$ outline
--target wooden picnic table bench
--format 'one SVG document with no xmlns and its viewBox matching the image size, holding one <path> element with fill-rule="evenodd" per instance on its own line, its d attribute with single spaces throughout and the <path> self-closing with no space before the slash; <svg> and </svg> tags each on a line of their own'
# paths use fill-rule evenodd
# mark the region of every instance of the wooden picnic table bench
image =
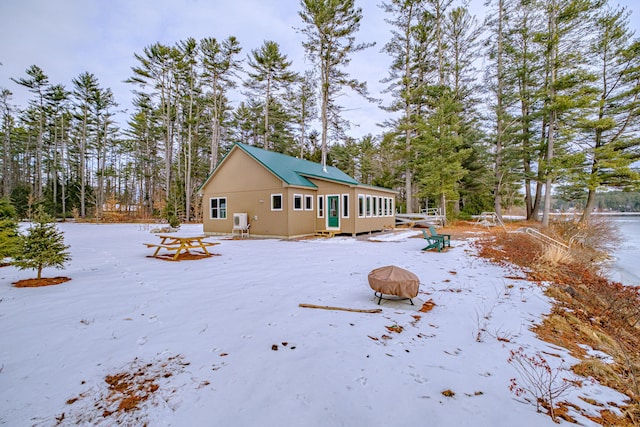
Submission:
<svg viewBox="0 0 640 427">
<path fill-rule="evenodd" d="M 156 248 L 153 257 L 157 257 L 160 250 L 165 249 L 170 252 L 176 251 L 173 257 L 174 261 L 178 258 L 181 252 L 190 253 L 190 249 L 200 249 L 206 255 L 210 255 L 207 249 L 207 247 L 218 245 L 220 243 L 208 242 L 202 240 L 209 236 L 202 235 L 198 236 L 191 236 L 157 235 L 161 239 L 160 243 L 143 243 L 149 248 Z"/>
</svg>

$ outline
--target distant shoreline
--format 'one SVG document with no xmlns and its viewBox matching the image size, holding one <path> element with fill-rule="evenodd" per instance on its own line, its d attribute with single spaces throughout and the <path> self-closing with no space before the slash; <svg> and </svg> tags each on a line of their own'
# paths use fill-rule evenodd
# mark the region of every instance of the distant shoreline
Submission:
<svg viewBox="0 0 640 427">
<path fill-rule="evenodd" d="M 594 212 L 590 215 L 595 216 L 605 217 L 622 216 L 640 216 L 640 212 Z M 552 212 L 549 216 L 566 216 L 568 217 L 573 216 L 577 217 L 582 216 L 582 212 Z M 540 218 L 542 215 L 540 213 Z"/>
<path fill-rule="evenodd" d="M 640 216 L 640 212 L 595 212 L 591 215 L 606 216 Z"/>
</svg>

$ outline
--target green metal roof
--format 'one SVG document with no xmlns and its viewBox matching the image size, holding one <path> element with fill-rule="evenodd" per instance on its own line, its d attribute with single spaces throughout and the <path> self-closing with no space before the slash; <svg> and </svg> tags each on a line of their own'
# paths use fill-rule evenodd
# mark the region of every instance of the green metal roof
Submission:
<svg viewBox="0 0 640 427">
<path fill-rule="evenodd" d="M 285 155 L 280 153 L 269 151 L 252 146 L 236 142 L 236 146 L 241 149 L 260 163 L 287 184 L 290 185 L 317 188 L 307 177 L 327 180 L 350 185 L 360 185 L 357 181 L 337 168 L 328 165 L 325 170 L 321 164 Z"/>
</svg>

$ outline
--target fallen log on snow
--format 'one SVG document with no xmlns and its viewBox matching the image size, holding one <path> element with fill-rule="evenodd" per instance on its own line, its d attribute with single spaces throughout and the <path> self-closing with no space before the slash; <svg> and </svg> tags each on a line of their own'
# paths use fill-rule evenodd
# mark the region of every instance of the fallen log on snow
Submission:
<svg viewBox="0 0 640 427">
<path fill-rule="evenodd" d="M 301 307 L 308 308 L 322 309 L 329 310 L 336 310 L 353 312 L 368 313 L 379 313 L 383 311 L 379 308 L 375 309 L 359 309 L 349 308 L 337 307 L 317 305 L 309 304 L 304 304 L 302 303 L 298 305 Z"/>
</svg>

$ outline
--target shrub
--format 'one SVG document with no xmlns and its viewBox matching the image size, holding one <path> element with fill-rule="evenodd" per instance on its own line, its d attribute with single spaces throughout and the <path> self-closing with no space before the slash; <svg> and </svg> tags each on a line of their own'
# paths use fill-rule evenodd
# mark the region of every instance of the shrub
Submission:
<svg viewBox="0 0 640 427">
<path fill-rule="evenodd" d="M 545 247 L 539 259 L 540 262 L 554 266 L 561 264 L 570 264 L 573 260 L 570 252 L 562 248 L 552 245 L 550 245 Z"/>
<path fill-rule="evenodd" d="M 553 369 L 539 351 L 533 356 L 527 355 L 522 347 L 515 350 L 511 350 L 508 362 L 514 366 L 516 370 L 520 375 L 520 381 L 516 378 L 511 378 L 509 389 L 517 396 L 521 396 L 527 393 L 531 394 L 536 400 L 536 408 L 540 412 L 540 405 L 548 406 L 551 418 L 557 423 L 557 419 L 554 406 L 558 399 L 564 395 L 571 389 L 578 386 L 579 382 L 567 378 L 561 377 L 562 373 L 569 371 L 561 364 Z"/>
<path fill-rule="evenodd" d="M 616 249 L 619 244 L 621 239 L 619 231 L 614 223 L 603 217 L 592 217 L 587 223 L 574 220 L 557 221 L 553 223 L 553 231 L 557 234 L 572 247 L 576 246 L 598 252 L 608 253 Z"/>
</svg>

